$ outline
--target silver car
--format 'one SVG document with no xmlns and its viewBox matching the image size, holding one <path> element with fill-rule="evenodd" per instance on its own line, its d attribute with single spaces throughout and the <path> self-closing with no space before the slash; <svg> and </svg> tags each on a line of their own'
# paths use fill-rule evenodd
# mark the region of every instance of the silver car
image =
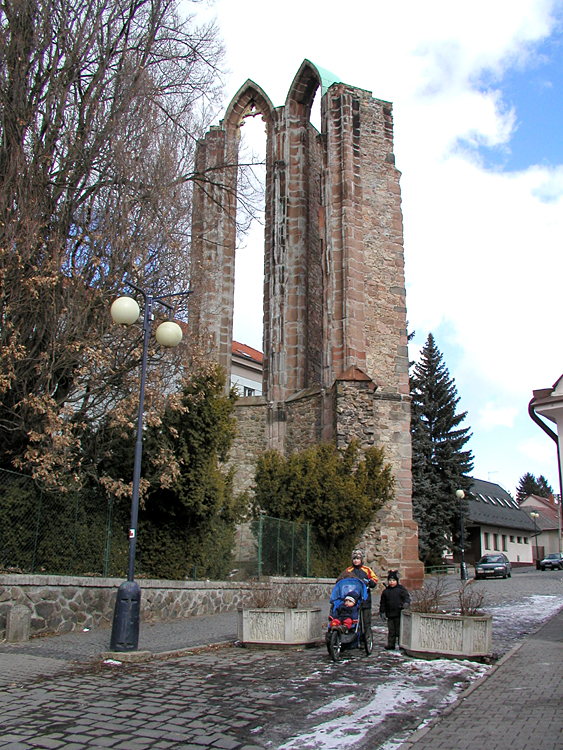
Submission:
<svg viewBox="0 0 563 750">
<path fill-rule="evenodd" d="M 488 577 L 501 577 L 505 579 L 511 576 L 511 564 L 506 555 L 499 553 L 484 555 L 475 565 L 475 580 Z"/>
</svg>

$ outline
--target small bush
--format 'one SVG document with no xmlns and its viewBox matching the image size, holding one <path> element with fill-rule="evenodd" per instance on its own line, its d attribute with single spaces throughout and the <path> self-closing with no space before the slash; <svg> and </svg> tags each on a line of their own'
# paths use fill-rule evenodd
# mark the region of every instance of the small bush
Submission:
<svg viewBox="0 0 563 750">
<path fill-rule="evenodd" d="M 294 609 L 300 606 L 303 602 L 305 591 L 305 587 L 301 584 L 291 584 L 282 586 L 281 599 L 283 606 Z"/>
<path fill-rule="evenodd" d="M 486 595 L 484 591 L 475 587 L 473 583 L 465 581 L 460 587 L 458 593 L 459 607 L 460 615 L 465 616 L 478 616 L 483 614 L 483 608 L 486 601 Z"/>
<path fill-rule="evenodd" d="M 358 443 L 354 441 L 345 450 L 339 450 L 331 443 L 317 445 L 285 457 L 275 451 L 267 451 L 259 458 L 254 483 L 254 517 L 258 518 L 261 514 L 300 524 L 305 530 L 307 522 L 313 526 L 312 551 L 309 572 L 314 575 L 337 575 L 348 562 L 350 553 L 362 532 L 373 519 L 378 510 L 394 496 L 394 479 L 390 464 L 386 462 L 383 448 L 370 447 L 361 455 Z M 263 547 L 265 564 L 277 563 L 279 545 L 270 544 L 266 539 Z M 274 554 L 277 560 L 269 559 Z"/>
<path fill-rule="evenodd" d="M 273 600 L 273 590 L 272 586 L 262 584 L 257 581 L 252 581 L 250 587 L 250 593 L 248 602 L 248 606 L 261 609 L 272 606 Z"/>
<path fill-rule="evenodd" d="M 442 611 L 442 607 L 446 597 L 446 578 L 439 576 L 425 582 L 422 588 L 411 592 L 411 610 L 416 612 L 425 613 L 432 613 Z"/>
</svg>

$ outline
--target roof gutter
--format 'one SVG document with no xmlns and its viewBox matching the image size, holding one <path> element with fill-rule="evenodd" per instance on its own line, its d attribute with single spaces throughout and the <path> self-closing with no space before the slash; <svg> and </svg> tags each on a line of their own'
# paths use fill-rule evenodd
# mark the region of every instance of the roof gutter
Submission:
<svg viewBox="0 0 563 750">
<path fill-rule="evenodd" d="M 555 441 L 557 448 L 557 459 L 559 479 L 559 484 L 560 494 L 558 514 L 559 536 L 559 552 L 562 553 L 562 525 L 563 503 L 563 487 L 561 465 L 561 461 L 560 448 L 558 436 L 548 425 L 543 422 L 535 411 L 536 398 L 534 397 L 529 401 L 528 412 L 530 417 L 551 439 Z"/>
</svg>

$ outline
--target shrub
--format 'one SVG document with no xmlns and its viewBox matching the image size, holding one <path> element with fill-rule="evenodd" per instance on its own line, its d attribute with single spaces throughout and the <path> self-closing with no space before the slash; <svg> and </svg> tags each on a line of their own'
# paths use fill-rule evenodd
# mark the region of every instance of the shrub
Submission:
<svg viewBox="0 0 563 750">
<path fill-rule="evenodd" d="M 483 614 L 483 608 L 486 602 L 486 595 L 484 591 L 475 587 L 472 581 L 464 581 L 458 590 L 459 610 L 461 616 L 478 616 Z"/>
<path fill-rule="evenodd" d="M 446 597 L 446 578 L 439 576 L 428 581 L 425 581 L 422 588 L 411 592 L 411 610 L 422 613 L 432 613 L 442 611 L 442 607 Z"/>
<path fill-rule="evenodd" d="M 358 444 L 354 441 L 342 452 L 332 444 L 321 444 L 285 457 L 274 451 L 268 451 L 258 460 L 255 478 L 253 509 L 256 517 L 261 513 L 290 521 L 312 524 L 314 534 L 310 572 L 314 575 L 334 575 L 340 572 L 360 534 L 373 519 L 377 511 L 394 496 L 394 483 L 390 465 L 384 462 L 384 450 L 376 447 L 369 448 L 360 459 Z M 269 545 L 264 545 L 264 557 L 268 555 Z"/>
</svg>

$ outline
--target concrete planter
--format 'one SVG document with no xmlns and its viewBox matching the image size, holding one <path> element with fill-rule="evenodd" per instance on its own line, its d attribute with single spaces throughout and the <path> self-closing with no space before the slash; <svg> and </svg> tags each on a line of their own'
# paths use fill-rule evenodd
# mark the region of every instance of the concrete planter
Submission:
<svg viewBox="0 0 563 750">
<path fill-rule="evenodd" d="M 492 646 L 492 615 L 474 616 L 461 616 L 445 614 L 404 611 L 401 616 L 401 624 L 399 645 L 407 654 L 415 656 L 480 659 L 490 654 Z"/>
<path fill-rule="evenodd" d="M 316 645 L 324 640 L 322 616 L 320 608 L 295 608 L 272 607 L 268 608 L 238 608 L 238 640 L 245 645 L 280 646 L 309 646 Z"/>
</svg>

